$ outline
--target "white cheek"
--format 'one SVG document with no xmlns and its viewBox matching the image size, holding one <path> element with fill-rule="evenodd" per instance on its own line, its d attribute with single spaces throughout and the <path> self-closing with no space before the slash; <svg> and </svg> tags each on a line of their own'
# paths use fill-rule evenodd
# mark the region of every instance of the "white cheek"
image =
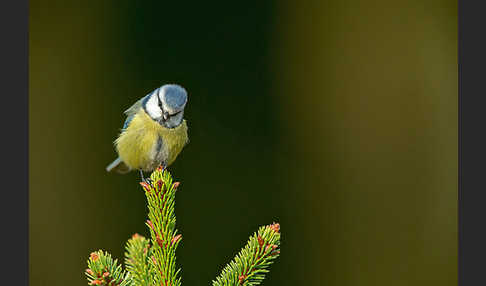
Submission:
<svg viewBox="0 0 486 286">
<path fill-rule="evenodd" d="M 160 118 L 162 116 L 162 112 L 159 106 L 158 105 L 157 99 L 154 97 L 153 97 L 149 99 L 146 105 L 146 110 L 150 117 L 154 119 Z"/>
</svg>

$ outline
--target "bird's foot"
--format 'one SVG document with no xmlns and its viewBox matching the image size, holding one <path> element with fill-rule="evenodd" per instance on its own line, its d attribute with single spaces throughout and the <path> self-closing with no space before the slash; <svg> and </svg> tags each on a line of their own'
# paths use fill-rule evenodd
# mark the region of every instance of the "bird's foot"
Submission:
<svg viewBox="0 0 486 286">
<path fill-rule="evenodd" d="M 140 169 L 139 171 L 140 173 L 142 182 L 144 182 L 148 184 L 152 183 L 151 182 L 151 179 L 149 178 L 144 178 L 143 170 Z"/>
<path fill-rule="evenodd" d="M 166 166 L 165 164 L 161 164 L 157 167 L 157 171 L 160 171 L 162 173 L 166 170 Z"/>
</svg>

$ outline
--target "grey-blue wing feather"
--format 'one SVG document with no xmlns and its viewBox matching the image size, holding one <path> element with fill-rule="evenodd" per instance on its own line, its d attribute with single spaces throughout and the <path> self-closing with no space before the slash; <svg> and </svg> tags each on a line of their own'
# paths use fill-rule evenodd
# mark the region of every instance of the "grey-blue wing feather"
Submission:
<svg viewBox="0 0 486 286">
<path fill-rule="evenodd" d="M 149 94 L 140 99 L 124 112 L 127 116 L 127 117 L 123 125 L 123 129 L 126 129 L 129 125 L 133 118 L 139 111 L 143 106 L 143 104 L 144 100 L 148 98 L 151 95 Z"/>
<path fill-rule="evenodd" d="M 129 124 L 133 118 L 134 116 L 135 115 L 131 115 L 127 117 L 124 123 L 123 128 L 124 129 L 126 129 L 129 125 Z"/>
</svg>

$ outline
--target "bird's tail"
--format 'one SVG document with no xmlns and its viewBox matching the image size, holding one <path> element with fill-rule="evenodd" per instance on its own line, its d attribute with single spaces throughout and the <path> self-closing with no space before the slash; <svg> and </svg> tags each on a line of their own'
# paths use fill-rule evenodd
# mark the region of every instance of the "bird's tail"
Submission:
<svg viewBox="0 0 486 286">
<path fill-rule="evenodd" d="M 130 169 L 119 157 L 111 163 L 106 167 L 106 171 L 109 172 L 114 171 L 118 173 L 123 174 L 127 173 L 131 170 Z"/>
</svg>

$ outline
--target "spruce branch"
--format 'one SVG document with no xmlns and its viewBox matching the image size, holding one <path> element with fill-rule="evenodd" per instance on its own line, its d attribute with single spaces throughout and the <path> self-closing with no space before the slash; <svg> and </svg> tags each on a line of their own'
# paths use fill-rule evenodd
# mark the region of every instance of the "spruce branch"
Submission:
<svg viewBox="0 0 486 286">
<path fill-rule="evenodd" d="M 176 269 L 176 259 L 175 252 L 182 238 L 175 228 L 176 221 L 175 212 L 175 195 L 180 182 L 174 182 L 169 172 L 159 167 L 151 173 L 150 180 L 140 183 L 147 199 L 148 217 L 146 224 L 149 228 L 151 240 L 135 233 L 126 243 L 125 261 L 126 271 L 118 264 L 117 259 L 113 260 L 110 254 L 101 250 L 92 253 L 88 259 L 88 268 L 85 272 L 89 285 L 126 286 L 181 286 L 180 269 Z M 232 261 L 225 267 L 220 275 L 212 282 L 213 286 L 220 286 L 259 285 L 264 279 L 269 267 L 280 254 L 280 227 L 278 223 L 260 227 L 258 231 L 252 235 L 246 245 Z"/>
<path fill-rule="evenodd" d="M 263 226 L 259 228 L 258 232 L 251 236 L 247 244 L 234 259 L 225 267 L 220 275 L 213 282 L 213 286 L 225 286 L 248 285 L 259 285 L 265 277 L 265 273 L 269 272 L 268 268 L 279 255 L 280 237 L 280 228 L 279 224 L 275 223 L 268 226 Z"/>
<path fill-rule="evenodd" d="M 153 268 L 150 264 L 150 259 L 152 251 L 150 247 L 149 240 L 142 236 L 136 233 L 127 242 L 126 247 L 125 258 L 125 262 L 126 268 L 132 277 L 134 285 L 148 286 L 153 285 L 152 276 L 153 278 Z"/>
<path fill-rule="evenodd" d="M 144 189 L 148 204 L 149 214 L 146 224 L 149 228 L 153 245 L 152 249 L 151 264 L 155 271 L 155 281 L 156 285 L 169 286 L 181 286 L 181 279 L 178 275 L 181 269 L 176 270 L 176 259 L 175 252 L 178 245 L 182 238 L 175 228 L 176 219 L 175 214 L 175 194 L 180 182 L 172 182 L 172 178 L 168 172 L 159 168 L 152 173 L 150 179 L 150 184 L 144 182 L 140 183 Z"/>
<path fill-rule="evenodd" d="M 121 286 L 125 286 L 132 285 L 132 280 L 130 274 L 122 270 L 122 266 L 118 264 L 116 258 L 114 261 L 110 254 L 101 250 L 91 253 L 89 258 L 87 262 L 88 264 L 88 269 L 86 269 L 85 273 L 89 282 L 88 285 L 105 285 L 110 286 L 114 285 Z"/>
</svg>

